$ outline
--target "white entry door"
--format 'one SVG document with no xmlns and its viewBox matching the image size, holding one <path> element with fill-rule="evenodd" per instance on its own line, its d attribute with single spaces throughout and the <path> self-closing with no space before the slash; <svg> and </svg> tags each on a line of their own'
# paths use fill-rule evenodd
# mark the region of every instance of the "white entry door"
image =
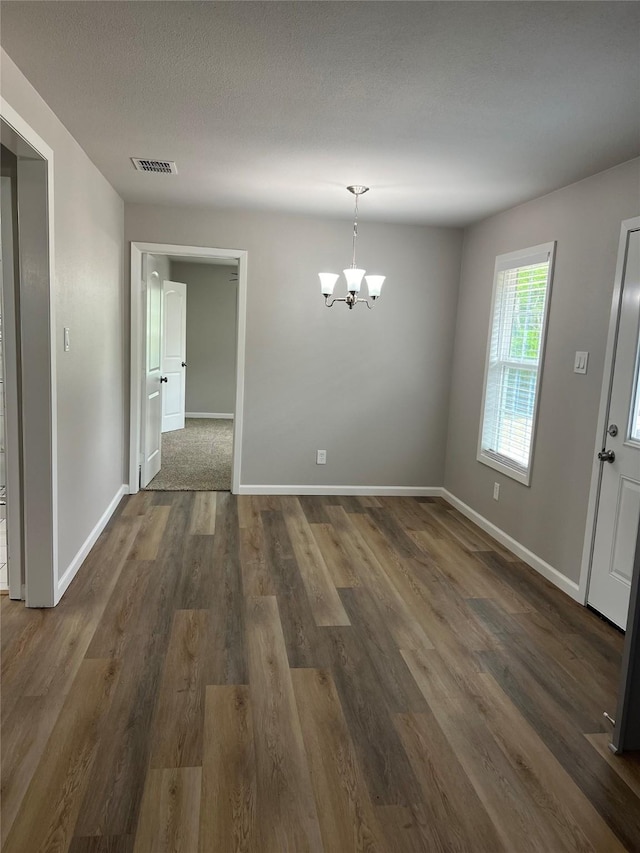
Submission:
<svg viewBox="0 0 640 853">
<path fill-rule="evenodd" d="M 143 312 L 145 318 L 143 338 L 143 349 L 144 371 L 141 428 L 142 432 L 141 439 L 142 455 L 140 484 L 143 489 L 160 470 L 161 464 L 162 386 L 161 380 L 162 308 L 162 283 L 158 272 L 154 267 L 154 256 L 143 255 L 142 283 L 144 299 Z"/>
<path fill-rule="evenodd" d="M 622 272 L 620 306 L 607 428 L 600 457 L 602 469 L 588 599 L 591 606 L 622 628 L 626 628 L 632 571 L 640 517 L 640 283 L 640 220 L 637 229 L 628 231 L 625 247 L 626 259 Z"/>
<path fill-rule="evenodd" d="M 162 432 L 183 429 L 185 425 L 186 355 L 186 284 L 172 281 L 163 281 L 163 316 L 162 361 L 163 390 L 162 397 Z"/>
</svg>

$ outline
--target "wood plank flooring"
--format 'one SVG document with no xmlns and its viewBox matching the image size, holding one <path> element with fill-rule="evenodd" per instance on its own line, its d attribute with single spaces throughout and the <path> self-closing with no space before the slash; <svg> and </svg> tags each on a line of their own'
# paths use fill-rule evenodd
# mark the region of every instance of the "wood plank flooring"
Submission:
<svg viewBox="0 0 640 853">
<path fill-rule="evenodd" d="M 440 499 L 240 496 L 223 493 L 142 493 L 124 500 L 58 607 L 50 611 L 26 610 L 21 603 L 2 599 L 2 853 L 356 853 L 590 853 L 640 852 L 640 757 L 611 755 L 602 711 L 614 712 L 623 637 L 592 613 L 573 602 Z"/>
</svg>

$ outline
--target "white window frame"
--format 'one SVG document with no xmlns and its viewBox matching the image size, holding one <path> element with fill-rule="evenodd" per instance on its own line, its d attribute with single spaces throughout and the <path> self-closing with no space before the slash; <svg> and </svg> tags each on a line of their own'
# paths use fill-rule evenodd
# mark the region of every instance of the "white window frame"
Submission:
<svg viewBox="0 0 640 853">
<path fill-rule="evenodd" d="M 553 241 L 525 249 L 496 256 L 487 342 L 480 423 L 477 452 L 477 461 L 527 486 L 530 485 L 534 454 L 541 383 L 545 356 L 548 321 L 554 272 L 556 242 Z M 511 464 L 502 461 L 483 449 L 483 439 L 486 399 L 490 365 L 491 345 L 497 294 L 499 273 L 516 267 L 545 262 L 548 258 L 549 266 L 544 314 L 542 320 L 539 363 L 537 372 L 528 465 L 524 468 L 516 463 Z"/>
</svg>

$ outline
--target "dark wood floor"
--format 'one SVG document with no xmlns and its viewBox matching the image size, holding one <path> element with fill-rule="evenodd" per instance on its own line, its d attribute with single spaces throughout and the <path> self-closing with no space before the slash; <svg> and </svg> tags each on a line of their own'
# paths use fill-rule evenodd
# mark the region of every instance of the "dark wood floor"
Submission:
<svg viewBox="0 0 640 853">
<path fill-rule="evenodd" d="M 125 500 L 56 610 L 31 611 L 5 598 L 2 602 L 2 847 L 4 853 L 135 853 L 252 851 L 256 853 L 465 851 L 495 853 L 640 850 L 640 760 L 610 754 L 601 712 L 614 709 L 622 636 L 546 582 L 440 500 L 400 498 L 234 497 L 226 493 L 146 493 Z"/>
</svg>

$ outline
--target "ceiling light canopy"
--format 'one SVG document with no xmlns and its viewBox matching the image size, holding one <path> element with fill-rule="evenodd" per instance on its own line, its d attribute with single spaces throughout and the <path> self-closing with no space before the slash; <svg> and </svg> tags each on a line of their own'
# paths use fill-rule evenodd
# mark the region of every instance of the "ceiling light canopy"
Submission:
<svg viewBox="0 0 640 853">
<path fill-rule="evenodd" d="M 335 302 L 344 302 L 351 310 L 356 303 L 365 303 L 370 310 L 373 302 L 380 296 L 385 276 L 379 275 L 365 275 L 366 270 L 356 267 L 356 245 L 358 233 L 357 221 L 358 213 L 358 197 L 367 192 L 370 188 L 360 185 L 352 185 L 345 188 L 355 196 L 355 203 L 352 248 L 352 262 L 349 268 L 342 270 L 346 280 L 347 292 L 346 297 L 333 297 L 333 293 L 339 274 L 325 272 L 319 273 L 322 294 L 325 299 L 326 307 L 332 307 Z M 362 298 L 358 296 L 364 276 L 368 291 L 368 297 Z"/>
</svg>

